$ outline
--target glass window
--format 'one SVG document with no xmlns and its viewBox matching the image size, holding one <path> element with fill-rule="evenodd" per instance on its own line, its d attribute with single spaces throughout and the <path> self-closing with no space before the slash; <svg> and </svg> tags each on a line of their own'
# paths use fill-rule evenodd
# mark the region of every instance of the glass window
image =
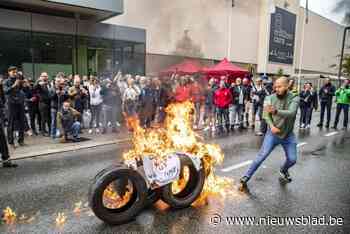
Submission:
<svg viewBox="0 0 350 234">
<path fill-rule="evenodd" d="M 26 64 L 31 63 L 32 59 L 30 47 L 30 34 L 29 32 L 13 30 L 4 29 L 0 29 L 0 70 L 1 74 L 6 74 L 8 67 L 12 65 L 17 66 L 21 70 L 27 73 L 27 68 Z"/>
<path fill-rule="evenodd" d="M 58 72 L 63 72 L 66 74 L 72 74 L 73 70 L 73 36 L 58 34 L 37 33 L 33 33 L 33 37 L 32 42 L 34 50 L 34 57 L 35 73 L 37 77 L 41 73 L 39 72 L 45 71 L 49 73 L 50 77 L 54 77 Z"/>
</svg>

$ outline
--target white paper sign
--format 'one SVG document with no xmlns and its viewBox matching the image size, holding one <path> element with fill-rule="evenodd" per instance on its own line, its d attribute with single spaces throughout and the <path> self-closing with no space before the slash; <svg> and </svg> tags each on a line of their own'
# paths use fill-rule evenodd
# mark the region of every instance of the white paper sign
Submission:
<svg viewBox="0 0 350 234">
<path fill-rule="evenodd" d="M 170 183 L 178 179 L 179 177 L 181 167 L 180 162 L 180 160 L 176 154 L 172 154 L 163 158 L 152 156 L 144 156 L 143 159 L 143 163 L 145 174 L 150 184 L 156 183 L 157 185 L 162 186 Z"/>
</svg>

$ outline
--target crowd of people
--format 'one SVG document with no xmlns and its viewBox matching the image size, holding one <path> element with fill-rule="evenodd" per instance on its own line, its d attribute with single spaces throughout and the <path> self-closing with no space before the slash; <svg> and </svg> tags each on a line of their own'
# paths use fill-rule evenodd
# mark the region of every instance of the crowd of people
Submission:
<svg viewBox="0 0 350 234">
<path fill-rule="evenodd" d="M 97 133 L 104 134 L 110 131 L 117 132 L 127 116 L 138 116 L 142 127 L 148 128 L 155 124 L 161 124 L 164 120 L 166 106 L 172 102 L 183 102 L 188 100 L 193 102 L 195 109 L 193 117 L 193 124 L 194 130 L 200 128 L 207 132 L 223 133 L 250 128 L 255 129 L 256 120 L 260 121 L 259 129 L 255 131 L 257 135 L 265 135 L 268 125 L 263 117 L 265 98 L 274 93 L 274 85 L 271 80 L 264 78 L 253 79 L 249 76 L 232 80 L 225 76 L 204 79 L 194 76 L 174 74 L 170 77 L 165 78 L 125 75 L 119 72 L 113 77 L 105 77 L 70 75 L 59 73 L 54 77 L 49 77 L 48 72 L 42 72 L 37 79 L 28 78 L 14 66 L 8 68 L 8 73 L 6 77 L 0 77 L 0 96 L 1 128 L 7 127 L 7 143 L 15 148 L 15 137 L 20 146 L 24 145 L 25 135 L 41 135 L 45 137 L 60 138 L 60 142 L 65 143 L 70 137 L 72 141 L 79 141 L 81 132 L 86 129 L 89 134 Z M 313 110 L 317 109 L 320 103 L 321 114 L 318 126 L 323 128 L 325 111 L 327 113 L 325 127 L 329 128 L 331 121 L 331 109 L 336 95 L 336 113 L 333 128 L 337 128 L 340 114 L 344 112 L 344 120 L 343 127 L 347 129 L 350 98 L 350 83 L 347 79 L 338 90 L 327 78 L 325 83 L 318 91 L 314 89 L 311 83 L 305 83 L 299 94 L 293 80 L 289 81 L 289 91 L 300 98 L 300 128 L 310 128 Z M 3 160 L 8 160 L 6 152 L 2 152 Z M 6 138 L 3 132 L 0 137 Z"/>
</svg>

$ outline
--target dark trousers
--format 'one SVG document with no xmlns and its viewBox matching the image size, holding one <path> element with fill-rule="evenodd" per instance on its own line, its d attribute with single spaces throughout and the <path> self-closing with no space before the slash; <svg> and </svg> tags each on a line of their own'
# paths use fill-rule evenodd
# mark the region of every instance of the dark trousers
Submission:
<svg viewBox="0 0 350 234">
<path fill-rule="evenodd" d="M 217 127 L 221 130 L 223 130 L 224 125 L 228 131 L 230 126 L 229 117 L 229 109 L 227 108 L 221 108 L 217 107 L 216 109 L 217 121 Z"/>
<path fill-rule="evenodd" d="M 336 115 L 335 119 L 334 126 L 337 127 L 339 120 L 340 115 L 343 110 L 344 116 L 343 127 L 347 127 L 348 125 L 349 106 L 349 104 L 342 104 L 338 103 L 336 109 Z"/>
<path fill-rule="evenodd" d="M 90 126 L 88 127 L 93 128 L 93 123 L 95 120 L 96 126 L 96 128 L 98 128 L 100 123 L 100 119 L 102 107 L 102 104 L 98 104 L 100 105 L 91 105 L 91 120 L 89 124 Z"/>
<path fill-rule="evenodd" d="M 311 123 L 312 107 L 301 107 L 300 124 L 300 125 L 304 124 L 305 125 L 309 125 Z"/>
<path fill-rule="evenodd" d="M 24 104 L 10 104 L 9 102 L 8 109 L 9 109 L 8 126 L 7 131 L 8 143 L 12 145 L 14 144 L 14 131 L 18 129 L 19 135 L 18 142 L 22 143 L 23 141 L 24 143 L 24 127 L 25 115 Z"/>
<path fill-rule="evenodd" d="M 331 111 L 332 103 L 330 102 L 321 102 L 320 119 L 320 124 L 322 124 L 323 126 L 324 118 L 325 111 L 327 111 L 327 120 L 326 125 L 329 125 L 330 124 L 331 116 Z"/>
<path fill-rule="evenodd" d="M 52 132 L 50 131 L 51 127 L 51 119 L 50 106 L 44 103 L 39 103 L 39 111 L 41 116 L 41 120 L 40 124 L 41 126 L 42 132 L 47 133 Z"/>
<path fill-rule="evenodd" d="M 41 116 L 39 110 L 39 108 L 37 104 L 29 104 L 28 107 L 29 116 L 30 120 L 30 128 L 31 128 L 33 132 L 35 132 L 37 131 L 36 124 L 36 119 L 39 126 L 39 130 L 41 130 Z"/>
<path fill-rule="evenodd" d="M 4 128 L 3 124 L 0 123 L 0 149 L 1 159 L 4 160 L 8 160 L 9 158 L 9 152 L 8 148 L 5 134 L 4 130 L 3 126 Z"/>
</svg>

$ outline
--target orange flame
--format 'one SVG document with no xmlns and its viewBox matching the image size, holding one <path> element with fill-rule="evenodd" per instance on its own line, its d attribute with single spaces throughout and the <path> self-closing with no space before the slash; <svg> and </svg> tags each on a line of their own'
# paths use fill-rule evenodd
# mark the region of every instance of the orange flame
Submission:
<svg viewBox="0 0 350 234">
<path fill-rule="evenodd" d="M 63 226 L 65 223 L 67 218 L 65 214 L 63 213 L 58 213 L 56 218 L 55 220 L 56 226 Z"/>
<path fill-rule="evenodd" d="M 143 129 L 140 125 L 137 117 L 131 117 L 127 119 L 128 126 L 130 126 L 133 130 L 133 149 L 123 154 L 123 160 L 138 159 L 144 155 L 152 155 L 159 156 L 160 158 L 171 153 L 180 152 L 188 153 L 199 157 L 202 159 L 207 176 L 206 182 L 200 199 L 205 199 L 207 195 L 211 194 L 220 195 L 227 193 L 227 191 L 232 185 L 227 178 L 221 178 L 214 175 L 214 166 L 222 163 L 224 159 L 224 155 L 221 149 L 218 145 L 204 143 L 199 141 L 200 137 L 192 129 L 194 106 L 192 102 L 185 102 L 183 103 L 174 103 L 169 105 L 166 109 L 167 116 L 163 128 L 149 129 Z M 177 183 L 173 183 L 172 186 L 173 191 L 179 190 L 183 185 L 183 181 L 178 181 Z"/>
<path fill-rule="evenodd" d="M 7 208 L 3 210 L 3 218 L 2 218 L 5 223 L 9 225 L 11 225 L 15 223 L 17 218 L 17 216 L 15 212 L 9 207 L 5 207 Z"/>
</svg>

